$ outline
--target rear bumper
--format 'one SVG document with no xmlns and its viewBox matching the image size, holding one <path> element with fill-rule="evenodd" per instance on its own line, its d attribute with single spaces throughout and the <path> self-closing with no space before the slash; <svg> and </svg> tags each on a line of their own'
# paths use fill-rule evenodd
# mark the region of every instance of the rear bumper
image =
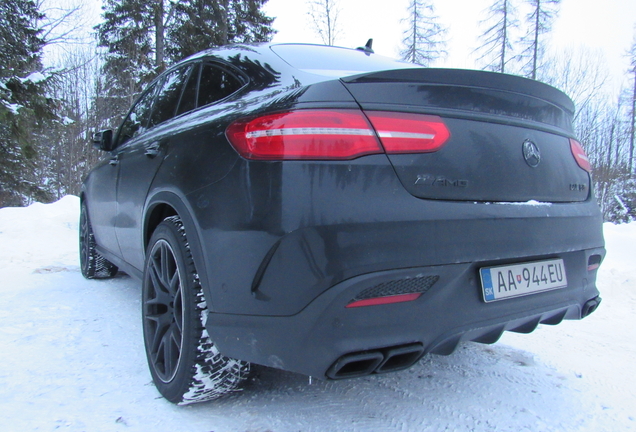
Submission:
<svg viewBox="0 0 636 432">
<path fill-rule="evenodd" d="M 461 339 L 493 342 L 504 330 L 529 331 L 541 322 L 553 324 L 563 319 L 579 319 L 587 301 L 598 296 L 595 270 L 587 271 L 590 255 L 605 255 L 600 211 L 595 201 L 555 204 L 521 203 L 503 204 L 419 199 L 406 192 L 385 155 L 374 155 L 350 161 L 334 162 L 255 163 L 240 161 L 223 180 L 205 187 L 191 196 L 202 252 L 198 266 L 210 311 L 207 330 L 224 355 L 323 378 L 342 356 L 374 350 L 375 361 L 390 347 L 421 347 L 421 352 L 449 353 Z M 486 304 L 482 298 L 478 268 L 557 258 L 564 259 L 569 287 L 558 290 Z M 436 280 L 416 301 L 355 308 L 344 308 L 362 292 L 387 282 L 430 277 Z"/>
<path fill-rule="evenodd" d="M 208 332 L 225 355 L 273 367 L 297 372 L 317 377 L 337 378 L 362 375 L 374 371 L 374 366 L 364 369 L 377 358 L 376 366 L 380 364 L 381 356 L 391 355 L 390 350 L 396 347 L 407 347 L 407 362 L 416 361 L 420 353 L 450 354 L 460 341 L 471 340 L 487 343 L 494 343 L 504 331 L 531 332 L 540 324 L 557 324 L 564 319 L 580 319 L 590 300 L 599 297 L 595 284 L 596 270 L 587 271 L 587 258 L 594 254 L 604 255 L 604 248 L 596 249 L 564 253 L 557 255 L 564 260 L 569 284 L 567 288 L 486 304 L 483 300 L 478 274 L 479 267 L 493 264 L 489 262 L 424 267 L 371 273 L 349 279 L 329 289 L 296 315 L 283 317 L 224 314 L 210 314 L 207 323 Z M 416 300 L 402 303 L 353 308 L 344 307 L 362 291 L 382 283 L 422 278 L 433 275 L 440 278 Z M 541 257 L 526 257 L 521 261 L 547 258 Z M 396 369 L 392 367 L 380 368 L 387 371 Z M 350 358 L 355 362 L 346 365 Z M 403 365 L 397 362 L 397 369 Z"/>
</svg>

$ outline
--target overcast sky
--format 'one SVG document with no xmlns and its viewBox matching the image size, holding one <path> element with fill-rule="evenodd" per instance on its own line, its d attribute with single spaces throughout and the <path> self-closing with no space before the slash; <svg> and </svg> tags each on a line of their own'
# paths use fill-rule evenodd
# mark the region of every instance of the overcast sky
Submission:
<svg viewBox="0 0 636 432">
<path fill-rule="evenodd" d="M 603 51 L 607 61 L 608 72 L 617 80 L 623 76 L 628 64 L 624 54 L 633 41 L 636 18 L 636 0 L 562 0 L 559 15 L 554 24 L 554 30 L 550 37 L 550 46 L 557 49 L 586 47 Z M 336 0 L 342 9 L 339 18 L 343 34 L 337 41 L 338 45 L 352 47 L 363 45 L 369 37 L 374 37 L 374 48 L 377 53 L 393 57 L 398 56 L 404 26 L 399 22 L 406 14 L 409 0 Z M 449 28 L 447 50 L 450 56 L 434 66 L 465 68 L 476 68 L 473 51 L 479 44 L 478 37 L 480 33 L 478 22 L 486 17 L 483 12 L 494 0 L 436 0 L 434 4 L 441 23 Z M 273 39 L 277 42 L 322 42 L 313 30 L 307 12 L 307 2 L 303 0 L 270 0 L 266 5 L 266 13 L 277 18 L 273 25 L 279 32 Z"/>
<path fill-rule="evenodd" d="M 605 58 L 603 66 L 612 78 L 612 86 L 616 88 L 625 83 L 628 64 L 625 53 L 634 41 L 634 26 L 636 22 L 636 0 L 562 0 L 559 13 L 550 36 L 549 46 L 555 50 L 587 48 L 602 51 Z M 336 0 L 340 7 L 339 25 L 343 35 L 336 41 L 339 46 L 354 47 L 364 45 L 368 38 L 373 38 L 376 53 L 397 58 L 404 28 L 400 21 L 406 14 L 409 0 Z M 472 68 L 478 67 L 473 52 L 479 45 L 478 37 L 480 33 L 479 21 L 485 18 L 484 11 L 494 0 L 436 0 L 434 4 L 441 23 L 449 29 L 447 49 L 449 56 L 433 65 L 439 67 Z M 308 0 L 269 0 L 265 7 L 266 14 L 276 18 L 273 27 L 279 31 L 274 38 L 274 42 L 299 42 L 322 43 L 313 29 L 308 14 Z M 101 0 L 84 0 L 87 7 L 86 28 L 90 29 L 100 21 Z M 74 3 L 81 0 L 48 0 L 51 4 Z M 520 9 L 518 14 L 522 16 L 526 10 Z"/>
</svg>

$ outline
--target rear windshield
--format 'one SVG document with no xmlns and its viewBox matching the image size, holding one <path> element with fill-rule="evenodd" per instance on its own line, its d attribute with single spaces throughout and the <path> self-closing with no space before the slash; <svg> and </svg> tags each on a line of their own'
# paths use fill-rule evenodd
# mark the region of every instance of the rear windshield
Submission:
<svg viewBox="0 0 636 432">
<path fill-rule="evenodd" d="M 322 45 L 288 44 L 281 44 L 270 47 L 276 54 L 293 67 L 302 71 L 325 76 L 341 77 L 369 72 L 396 69 L 420 68 L 421 66 L 395 60 L 375 54 L 368 54 L 363 51 Z"/>
</svg>

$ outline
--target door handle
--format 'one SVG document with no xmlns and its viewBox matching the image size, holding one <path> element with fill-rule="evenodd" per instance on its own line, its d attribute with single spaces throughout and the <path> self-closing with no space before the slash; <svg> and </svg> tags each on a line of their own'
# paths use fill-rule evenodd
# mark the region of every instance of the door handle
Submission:
<svg viewBox="0 0 636 432">
<path fill-rule="evenodd" d="M 111 157 L 110 161 L 109 159 L 109 163 L 111 166 L 115 166 L 119 164 L 119 154 L 114 155 L 116 156 Z"/>
<path fill-rule="evenodd" d="M 158 142 L 153 142 L 153 143 L 146 147 L 145 154 L 147 156 L 150 158 L 154 158 L 155 157 L 159 154 L 161 150 L 161 146 L 159 142 L 157 141 Z"/>
</svg>

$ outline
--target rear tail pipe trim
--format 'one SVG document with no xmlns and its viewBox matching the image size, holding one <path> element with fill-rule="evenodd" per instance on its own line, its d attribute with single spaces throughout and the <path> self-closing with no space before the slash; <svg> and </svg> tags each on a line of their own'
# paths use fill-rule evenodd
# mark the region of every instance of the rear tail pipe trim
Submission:
<svg viewBox="0 0 636 432">
<path fill-rule="evenodd" d="M 602 300 L 600 296 L 598 296 L 594 298 L 587 301 L 583 306 L 581 313 L 581 318 L 584 318 L 588 316 L 596 310 L 600 304 Z"/>
<path fill-rule="evenodd" d="M 424 348 L 422 344 L 417 343 L 404 346 L 392 347 L 376 350 L 347 354 L 341 357 L 330 367 L 326 373 L 327 377 L 334 380 L 341 379 L 359 377 L 375 373 L 381 373 L 397 371 L 408 368 L 417 362 L 424 354 Z"/>
</svg>

